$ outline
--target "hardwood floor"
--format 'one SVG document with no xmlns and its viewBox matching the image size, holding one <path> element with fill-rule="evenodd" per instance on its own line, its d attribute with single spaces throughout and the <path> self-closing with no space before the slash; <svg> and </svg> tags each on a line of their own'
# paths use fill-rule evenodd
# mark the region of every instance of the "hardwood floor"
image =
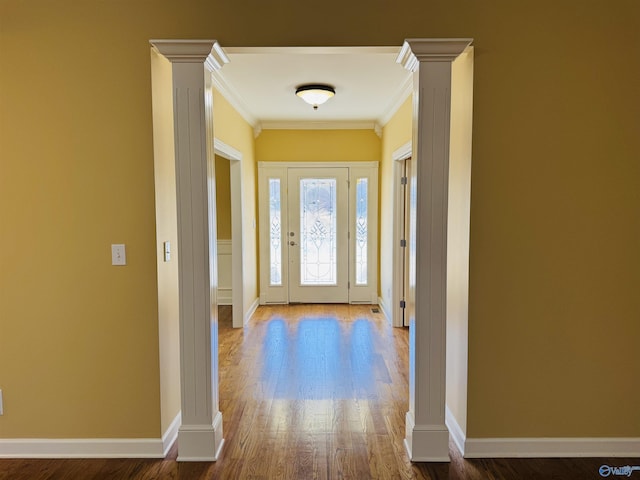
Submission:
<svg viewBox="0 0 640 480">
<path fill-rule="evenodd" d="M 176 463 L 177 445 L 164 460 L 30 460 L 0 460 L 0 480 L 95 479 L 357 479 L 580 479 L 601 478 L 597 469 L 603 464 L 620 466 L 640 463 L 629 459 L 499 459 L 465 460 L 451 444 L 451 463 L 413 464 L 408 461 L 403 445 L 405 413 L 408 407 L 408 330 L 390 327 L 381 314 L 371 312 L 371 306 L 359 305 L 261 306 L 245 329 L 231 329 L 231 307 L 221 307 L 219 327 L 220 383 L 220 408 L 223 414 L 225 441 L 220 459 L 214 463 Z"/>
</svg>

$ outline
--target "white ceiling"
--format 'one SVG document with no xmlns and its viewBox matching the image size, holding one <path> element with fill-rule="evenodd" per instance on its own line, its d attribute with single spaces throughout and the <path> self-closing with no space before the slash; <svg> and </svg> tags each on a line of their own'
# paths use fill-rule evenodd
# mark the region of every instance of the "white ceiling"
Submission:
<svg viewBox="0 0 640 480">
<path fill-rule="evenodd" d="M 224 48 L 230 62 L 214 73 L 217 88 L 255 128 L 328 128 L 372 128 L 383 125 L 411 92 L 411 74 L 395 61 L 401 47 L 283 47 L 279 48 Z M 316 110 L 295 95 L 295 87 L 307 83 L 326 83 L 335 87 L 336 95 Z"/>
</svg>

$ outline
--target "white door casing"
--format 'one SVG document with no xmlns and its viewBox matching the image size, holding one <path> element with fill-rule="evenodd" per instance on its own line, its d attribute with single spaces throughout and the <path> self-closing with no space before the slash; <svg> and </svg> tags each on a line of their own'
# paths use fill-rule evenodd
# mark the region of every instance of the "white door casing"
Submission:
<svg viewBox="0 0 640 480">
<path fill-rule="evenodd" d="M 412 152 L 412 142 L 407 142 L 392 153 L 393 167 L 393 230 L 392 263 L 393 280 L 391 301 L 392 323 L 395 327 L 409 326 L 404 321 L 406 309 L 401 307 L 401 301 L 406 301 L 405 288 L 407 283 L 408 257 L 407 246 L 401 246 L 401 240 L 408 241 L 408 231 L 406 219 L 408 215 L 408 202 L 407 193 L 409 180 L 406 170 L 406 162 L 410 160 Z M 402 181 L 403 177 L 407 179 L 405 185 Z"/>
</svg>

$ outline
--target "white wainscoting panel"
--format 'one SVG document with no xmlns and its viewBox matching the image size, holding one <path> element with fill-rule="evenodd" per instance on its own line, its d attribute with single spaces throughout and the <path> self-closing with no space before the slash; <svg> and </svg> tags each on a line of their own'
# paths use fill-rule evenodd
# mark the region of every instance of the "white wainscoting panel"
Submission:
<svg viewBox="0 0 640 480">
<path fill-rule="evenodd" d="M 232 305 L 232 240 L 218 239 L 217 242 L 218 268 L 218 305 Z"/>
</svg>

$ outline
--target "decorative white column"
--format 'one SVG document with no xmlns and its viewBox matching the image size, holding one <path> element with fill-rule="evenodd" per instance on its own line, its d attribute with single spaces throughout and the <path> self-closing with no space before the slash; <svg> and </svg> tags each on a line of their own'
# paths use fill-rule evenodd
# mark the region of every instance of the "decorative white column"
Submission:
<svg viewBox="0 0 640 480">
<path fill-rule="evenodd" d="M 222 416 L 218 408 L 217 272 L 214 157 L 213 142 L 213 112 L 210 71 L 225 62 L 224 54 L 214 40 L 152 40 L 151 44 L 172 63 L 178 232 L 179 306 L 181 381 L 181 412 L 182 422 L 178 435 L 178 461 L 216 461 L 223 443 Z"/>
<path fill-rule="evenodd" d="M 406 415 L 406 432 L 405 443 L 410 459 L 415 462 L 449 462 L 449 433 L 445 423 L 445 383 L 447 248 L 447 223 L 451 89 L 451 63 L 471 43 L 471 39 L 407 39 L 397 60 L 414 73 L 413 139 L 413 156 L 411 177 L 409 254 L 410 258 L 410 279 L 408 309 L 410 324 L 410 381 L 409 410 Z"/>
</svg>

